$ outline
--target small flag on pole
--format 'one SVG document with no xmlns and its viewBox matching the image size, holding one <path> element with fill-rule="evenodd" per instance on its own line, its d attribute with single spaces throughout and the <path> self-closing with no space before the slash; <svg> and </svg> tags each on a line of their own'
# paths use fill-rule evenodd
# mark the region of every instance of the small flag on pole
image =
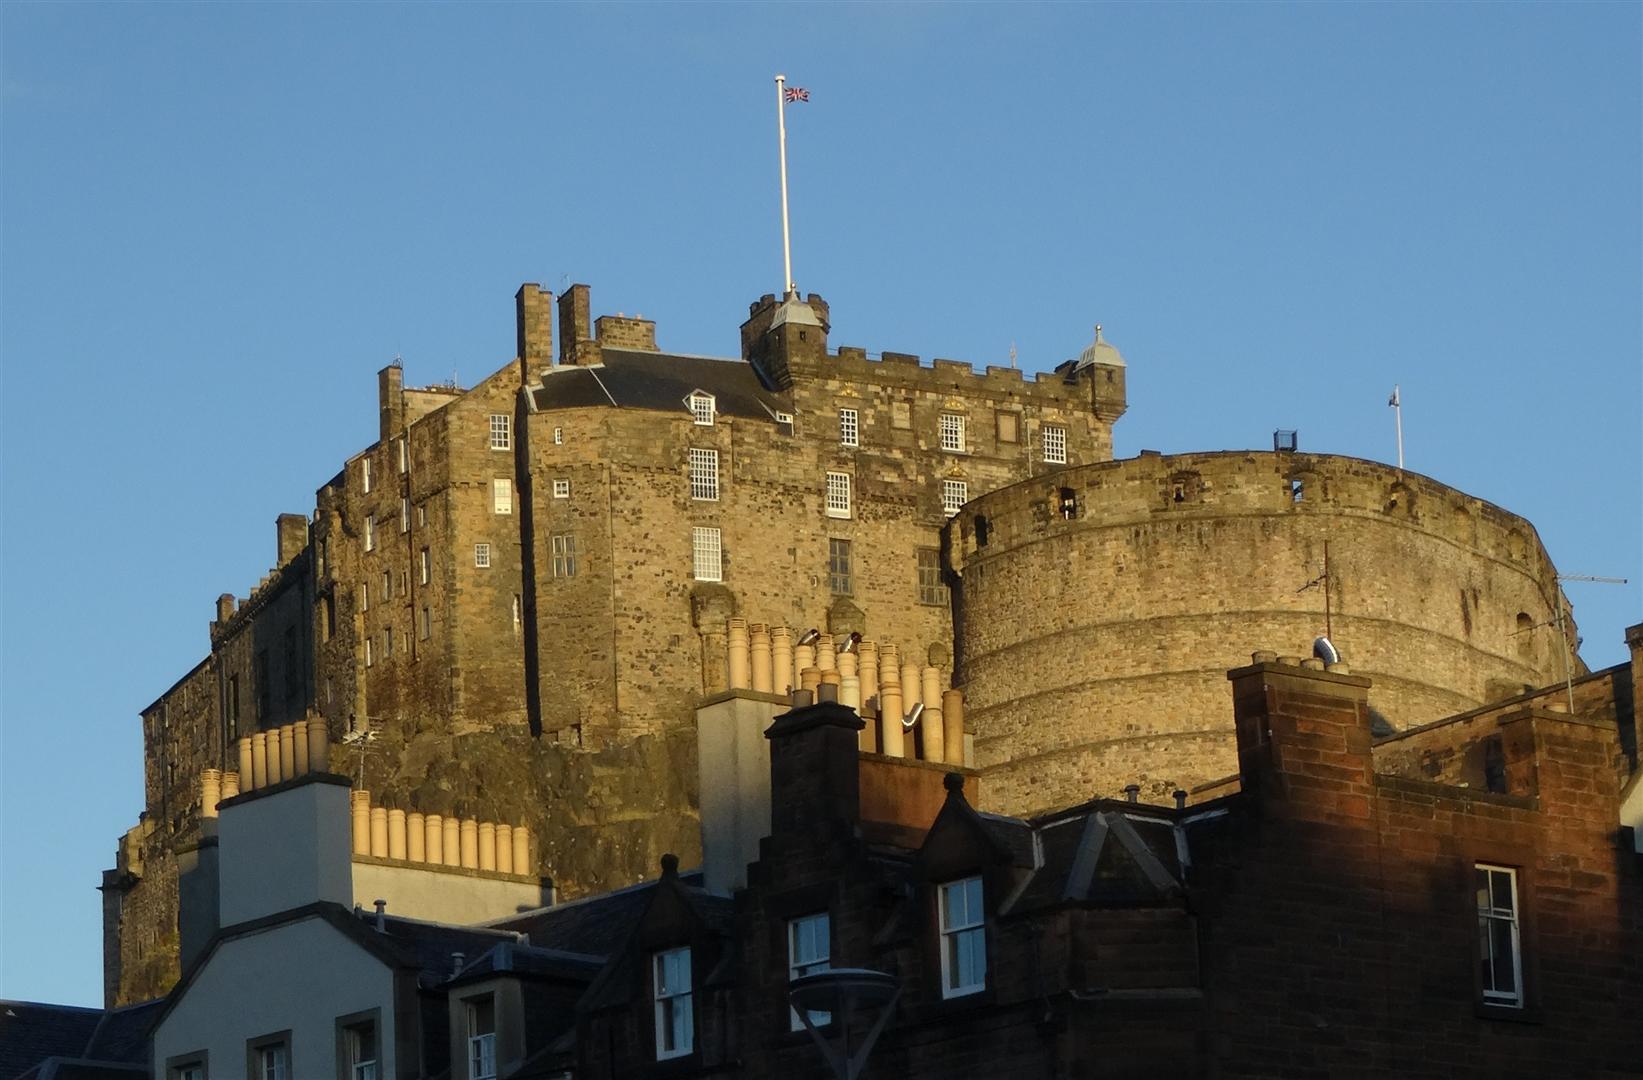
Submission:
<svg viewBox="0 0 1643 1080">
<path fill-rule="evenodd" d="M 1389 398 L 1388 405 L 1395 408 L 1401 406 L 1399 388 L 1395 387 L 1393 392 Z"/>
<path fill-rule="evenodd" d="M 785 100 L 790 103 L 797 102 L 808 102 L 810 98 L 808 89 L 797 87 L 787 87 L 784 92 Z"/>
</svg>

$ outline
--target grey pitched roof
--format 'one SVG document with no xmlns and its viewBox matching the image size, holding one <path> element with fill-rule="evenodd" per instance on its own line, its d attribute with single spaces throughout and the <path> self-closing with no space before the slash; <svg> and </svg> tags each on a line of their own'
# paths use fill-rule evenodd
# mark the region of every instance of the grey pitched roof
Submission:
<svg viewBox="0 0 1643 1080">
<path fill-rule="evenodd" d="M 622 350 L 606 347 L 601 364 L 584 366 L 561 365 L 541 374 L 541 386 L 532 388 L 532 402 L 536 409 L 601 406 L 687 414 L 686 400 L 693 391 L 701 390 L 713 395 L 718 415 L 760 420 L 774 424 L 773 412 L 793 409 L 789 396 L 771 391 L 764 386 L 753 366 L 743 361 L 635 350 Z"/>
<path fill-rule="evenodd" d="M 603 956 L 542 948 L 506 941 L 494 945 L 485 953 L 469 962 L 449 984 L 457 984 L 501 974 L 512 974 L 528 978 L 542 978 L 585 983 L 591 981 L 605 961 Z"/>
<path fill-rule="evenodd" d="M 649 904 L 649 893 L 658 883 L 653 880 L 608 893 L 582 898 L 492 921 L 486 925 L 496 929 L 525 933 L 531 946 L 606 957 L 624 941 L 630 928 Z M 699 886 L 702 881 L 700 871 L 679 875 L 682 883 Z"/>
<path fill-rule="evenodd" d="M 32 1002 L 0 1001 L 0 1080 L 13 1080 L 47 1058 L 56 1056 L 77 1057 L 81 1055 L 103 1017 L 103 1010 Z"/>
</svg>

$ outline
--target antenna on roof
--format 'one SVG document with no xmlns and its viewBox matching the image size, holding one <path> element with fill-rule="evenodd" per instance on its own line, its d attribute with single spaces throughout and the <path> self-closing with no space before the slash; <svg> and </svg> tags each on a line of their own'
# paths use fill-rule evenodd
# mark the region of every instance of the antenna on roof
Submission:
<svg viewBox="0 0 1643 1080">
<path fill-rule="evenodd" d="M 1018 368 L 1018 359 L 1016 343 L 1012 341 L 1009 352 L 1010 360 L 1010 365 L 1012 369 Z"/>
<path fill-rule="evenodd" d="M 1559 595 L 1553 597 L 1555 620 L 1563 645 L 1566 691 L 1569 714 L 1573 715 L 1575 710 L 1572 686 L 1572 654 L 1565 620 L 1563 598 L 1559 589 Z M 1574 574 L 1558 574 L 1557 581 L 1573 581 L 1610 584 L 1628 584 L 1628 579 Z"/>
</svg>

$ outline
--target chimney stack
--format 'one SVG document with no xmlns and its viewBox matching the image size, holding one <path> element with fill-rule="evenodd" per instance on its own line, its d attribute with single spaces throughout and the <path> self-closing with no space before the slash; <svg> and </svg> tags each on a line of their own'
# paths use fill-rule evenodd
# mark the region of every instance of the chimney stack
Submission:
<svg viewBox="0 0 1643 1080">
<path fill-rule="evenodd" d="M 594 339 L 590 308 L 590 288 L 584 284 L 575 284 L 559 297 L 560 362 L 564 364 L 585 365 L 600 362 L 600 350 L 598 342 Z"/>
<path fill-rule="evenodd" d="M 516 294 L 516 355 L 520 364 L 521 385 L 528 385 L 540 372 L 553 365 L 551 307 L 553 296 L 535 283 L 524 283 Z"/>
<path fill-rule="evenodd" d="M 832 701 L 794 708 L 776 719 L 764 735 L 770 741 L 771 836 L 810 831 L 820 823 L 830 823 L 836 827 L 853 828 L 860 819 L 859 733 L 865 724 L 854 710 Z"/>
<path fill-rule="evenodd" d="M 403 369 L 397 357 L 394 362 L 379 371 L 379 438 L 385 441 L 404 430 Z"/>
</svg>

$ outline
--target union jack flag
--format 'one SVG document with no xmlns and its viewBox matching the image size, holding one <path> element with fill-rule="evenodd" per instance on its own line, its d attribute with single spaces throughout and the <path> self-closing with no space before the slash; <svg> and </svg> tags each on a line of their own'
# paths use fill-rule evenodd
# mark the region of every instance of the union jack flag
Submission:
<svg viewBox="0 0 1643 1080">
<path fill-rule="evenodd" d="M 787 87 L 784 91 L 785 101 L 790 103 L 797 102 L 808 102 L 810 98 L 809 90 L 799 87 Z"/>
</svg>

